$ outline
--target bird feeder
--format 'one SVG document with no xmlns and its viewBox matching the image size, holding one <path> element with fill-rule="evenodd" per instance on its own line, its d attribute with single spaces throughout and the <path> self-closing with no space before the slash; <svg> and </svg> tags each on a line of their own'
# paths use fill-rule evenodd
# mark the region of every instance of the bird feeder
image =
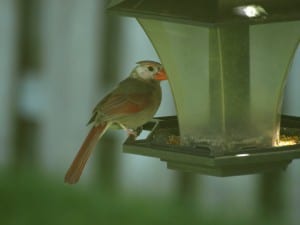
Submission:
<svg viewBox="0 0 300 225">
<path fill-rule="evenodd" d="M 284 168 L 294 159 L 300 157 L 300 118 L 281 116 L 281 107 L 286 80 L 292 60 L 300 39 L 300 2 L 295 0 L 278 1 L 262 0 L 256 1 L 246 0 L 188 0 L 184 1 L 136 0 L 121 0 L 109 7 L 109 11 L 126 16 L 135 17 L 150 39 L 166 70 L 177 110 L 177 117 L 162 117 L 145 125 L 144 129 L 152 131 L 146 139 L 134 141 L 128 138 L 123 148 L 125 152 L 157 157 L 166 162 L 169 168 L 220 176 L 255 173 Z M 281 141 L 290 141 L 287 145 Z"/>
</svg>

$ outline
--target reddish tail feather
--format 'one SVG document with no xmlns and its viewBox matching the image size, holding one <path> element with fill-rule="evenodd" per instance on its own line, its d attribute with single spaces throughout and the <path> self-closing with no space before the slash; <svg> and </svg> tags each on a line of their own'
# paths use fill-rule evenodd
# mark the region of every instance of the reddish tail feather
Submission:
<svg viewBox="0 0 300 225">
<path fill-rule="evenodd" d="M 105 123 L 99 125 L 95 127 L 92 127 L 82 145 L 74 159 L 65 176 L 64 182 L 71 184 L 74 184 L 78 182 L 85 166 L 91 154 L 97 143 L 99 138 L 103 135 L 106 130 L 109 124 Z"/>
</svg>

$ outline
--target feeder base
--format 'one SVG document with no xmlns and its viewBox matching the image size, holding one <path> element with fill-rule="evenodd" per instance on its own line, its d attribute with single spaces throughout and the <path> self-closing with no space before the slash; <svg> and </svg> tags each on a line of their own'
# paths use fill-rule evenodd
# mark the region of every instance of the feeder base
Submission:
<svg viewBox="0 0 300 225">
<path fill-rule="evenodd" d="M 285 170 L 290 162 L 294 159 L 300 158 L 300 144 L 285 146 L 256 149 L 247 149 L 236 152 L 229 152 L 228 154 L 221 156 L 212 156 L 209 147 L 196 148 L 178 145 L 164 144 L 162 136 L 165 136 L 169 134 L 177 134 L 178 130 L 176 117 L 163 117 L 161 118 L 157 118 L 158 123 L 149 122 L 144 127 L 144 129 L 149 130 L 153 129 L 150 134 L 146 139 L 134 141 L 132 139 L 128 139 L 124 144 L 123 152 L 130 153 L 146 156 L 155 157 L 167 163 L 167 168 L 182 171 L 222 177 L 228 176 L 243 175 L 268 172 L 276 170 Z M 298 131 L 300 135 L 300 128 L 296 128 L 299 124 L 300 119 L 291 117 L 282 117 L 282 126 L 281 130 L 289 134 L 290 130 L 294 133 Z M 154 139 L 155 134 L 158 134 L 156 139 Z"/>
</svg>

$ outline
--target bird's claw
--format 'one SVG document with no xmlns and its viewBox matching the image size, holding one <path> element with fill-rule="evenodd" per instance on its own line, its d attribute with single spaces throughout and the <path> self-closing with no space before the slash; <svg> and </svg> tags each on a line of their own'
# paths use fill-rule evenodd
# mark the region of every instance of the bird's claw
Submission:
<svg viewBox="0 0 300 225">
<path fill-rule="evenodd" d="M 136 131 L 135 130 L 127 129 L 126 130 L 126 131 L 128 135 L 128 136 L 136 138 L 138 136 Z"/>
</svg>

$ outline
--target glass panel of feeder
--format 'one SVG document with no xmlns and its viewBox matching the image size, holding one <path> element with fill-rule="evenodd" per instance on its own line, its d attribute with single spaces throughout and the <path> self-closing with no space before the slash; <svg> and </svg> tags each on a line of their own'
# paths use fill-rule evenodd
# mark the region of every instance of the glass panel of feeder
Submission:
<svg viewBox="0 0 300 225">
<path fill-rule="evenodd" d="M 209 36 L 209 28 L 165 22 L 154 20 L 150 20 L 140 19 L 139 21 L 149 36 L 161 60 L 167 71 L 170 84 L 174 97 L 178 115 L 181 135 L 188 137 L 204 133 L 207 129 L 210 116 L 209 109 L 209 69 L 208 60 L 209 48 L 208 44 Z"/>
<path fill-rule="evenodd" d="M 299 22 L 279 23 L 252 26 L 235 24 L 211 27 L 204 27 L 147 19 L 138 19 L 151 40 L 166 69 L 175 100 L 180 129 L 181 140 L 184 145 L 194 146 L 205 145 L 210 147 L 213 155 L 221 155 L 233 151 L 238 151 L 242 148 L 252 148 L 272 145 L 278 137 L 279 116 L 284 85 L 290 61 L 300 35 Z"/>
<path fill-rule="evenodd" d="M 298 45 L 300 36 L 300 22 L 287 22 L 283 23 L 277 23 L 252 26 L 250 36 L 250 47 L 251 83 L 251 122 L 256 124 L 256 131 L 264 137 L 266 141 L 272 138 L 272 144 L 275 145 L 278 140 L 280 122 L 279 118 L 281 111 L 281 107 L 284 89 L 292 58 Z"/>
</svg>

